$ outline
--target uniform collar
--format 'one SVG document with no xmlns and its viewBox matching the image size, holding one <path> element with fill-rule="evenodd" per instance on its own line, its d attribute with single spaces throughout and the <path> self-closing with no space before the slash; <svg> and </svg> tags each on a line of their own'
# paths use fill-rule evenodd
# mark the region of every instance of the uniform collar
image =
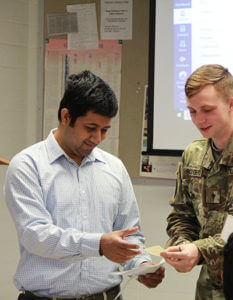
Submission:
<svg viewBox="0 0 233 300">
<path fill-rule="evenodd" d="M 206 148 L 204 152 L 203 160 L 202 164 L 204 168 L 209 169 L 211 169 L 215 162 L 215 161 L 212 151 L 211 145 L 211 141 L 209 138 L 208 141 L 206 144 Z"/>
<path fill-rule="evenodd" d="M 230 138 L 229 142 L 226 148 L 224 149 L 223 149 L 221 157 L 219 161 L 219 164 L 229 166 L 233 166 L 233 133 Z M 215 162 L 212 152 L 211 145 L 211 139 L 208 139 L 208 143 L 206 145 L 206 150 L 203 159 L 203 166 L 207 169 L 213 168 L 212 167 Z"/>
<path fill-rule="evenodd" d="M 233 166 L 233 134 L 232 134 L 229 141 L 228 146 L 224 149 L 222 153 L 222 157 L 220 161 L 220 164 L 231 166 Z"/>
</svg>

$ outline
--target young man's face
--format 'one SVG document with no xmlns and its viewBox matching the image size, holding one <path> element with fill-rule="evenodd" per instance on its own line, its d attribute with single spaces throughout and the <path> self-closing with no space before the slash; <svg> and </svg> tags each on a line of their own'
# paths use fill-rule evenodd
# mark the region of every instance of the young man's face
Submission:
<svg viewBox="0 0 233 300">
<path fill-rule="evenodd" d="M 187 106 L 189 109 L 191 117 L 193 122 L 205 138 L 213 138 L 216 145 L 221 143 L 222 139 L 225 137 L 230 137 L 232 130 L 233 123 L 232 116 L 232 112 L 233 100 L 231 99 L 229 103 L 218 93 L 213 85 L 207 85 L 199 92 L 191 97 L 187 99 Z"/>
<path fill-rule="evenodd" d="M 83 158 L 91 153 L 94 148 L 103 140 L 106 138 L 108 129 L 111 127 L 111 118 L 100 115 L 89 110 L 85 116 L 78 117 L 75 122 L 73 127 L 70 127 L 70 119 L 69 114 L 67 109 L 63 109 L 62 115 L 62 130 L 57 137 L 55 132 L 55 136 L 58 141 L 60 145 L 67 154 L 79 164 L 80 164 Z"/>
</svg>

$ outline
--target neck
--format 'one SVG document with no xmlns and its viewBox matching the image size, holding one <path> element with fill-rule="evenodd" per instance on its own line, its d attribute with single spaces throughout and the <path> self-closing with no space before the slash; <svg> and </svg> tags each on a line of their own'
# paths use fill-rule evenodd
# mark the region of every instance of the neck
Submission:
<svg viewBox="0 0 233 300">
<path fill-rule="evenodd" d="M 55 138 L 59 145 L 68 156 L 72 159 L 79 165 L 81 165 L 83 158 L 83 157 L 75 155 L 74 155 L 71 153 L 70 152 L 62 141 L 63 139 L 61 137 L 61 133 L 62 135 L 60 128 L 59 130 L 59 126 L 58 129 L 55 130 L 54 133 L 53 132 Z"/>
<path fill-rule="evenodd" d="M 218 150 L 222 150 L 226 148 L 227 147 L 230 140 L 231 136 L 233 132 L 233 130 L 232 130 L 227 133 L 225 133 L 222 137 L 218 138 L 212 138 L 213 141 L 215 146 Z"/>
</svg>

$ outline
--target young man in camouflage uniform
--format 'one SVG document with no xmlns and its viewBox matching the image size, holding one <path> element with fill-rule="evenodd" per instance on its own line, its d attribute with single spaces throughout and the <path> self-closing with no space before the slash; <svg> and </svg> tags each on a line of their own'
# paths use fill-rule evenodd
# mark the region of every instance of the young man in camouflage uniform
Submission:
<svg viewBox="0 0 233 300">
<path fill-rule="evenodd" d="M 220 236 L 224 221 L 228 213 L 232 213 L 233 193 L 233 78 L 226 68 L 219 65 L 204 65 L 196 70 L 188 79 L 185 86 L 187 105 L 193 122 L 204 137 L 193 142 L 184 151 L 177 173 L 177 185 L 175 194 L 170 203 L 173 209 L 168 218 L 168 224 L 167 231 L 170 238 L 167 249 L 161 254 L 166 260 L 171 265 L 179 272 L 189 272 L 196 264 L 202 264 L 202 269 L 197 283 L 196 296 L 195 300 L 224 299 L 221 276 L 223 265 L 223 254 L 224 242 Z"/>
</svg>

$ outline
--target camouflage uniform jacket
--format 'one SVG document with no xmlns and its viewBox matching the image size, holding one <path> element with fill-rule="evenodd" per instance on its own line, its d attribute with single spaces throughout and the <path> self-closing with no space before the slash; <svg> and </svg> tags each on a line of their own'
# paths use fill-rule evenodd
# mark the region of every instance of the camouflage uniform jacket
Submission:
<svg viewBox="0 0 233 300">
<path fill-rule="evenodd" d="M 224 242 L 220 237 L 223 224 L 228 213 L 232 214 L 233 192 L 233 137 L 231 137 L 230 143 L 222 152 L 219 158 L 215 161 L 210 143 L 210 139 L 202 138 L 191 143 L 185 150 L 177 171 L 177 185 L 175 194 L 170 203 L 174 209 L 168 217 L 168 222 L 167 231 L 170 238 L 168 242 L 167 246 L 176 245 L 186 241 L 193 242 L 201 252 L 202 256 L 201 264 L 206 264 L 210 280 L 214 288 L 222 288 L 221 274 L 223 261 L 223 252 Z"/>
</svg>

